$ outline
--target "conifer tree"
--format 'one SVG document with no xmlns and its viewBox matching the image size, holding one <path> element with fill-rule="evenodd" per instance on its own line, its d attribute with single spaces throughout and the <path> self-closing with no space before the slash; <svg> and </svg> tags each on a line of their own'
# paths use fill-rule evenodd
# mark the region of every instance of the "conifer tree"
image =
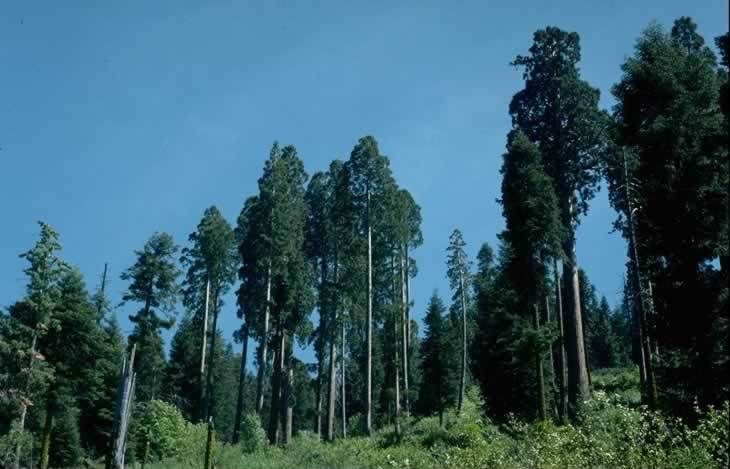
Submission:
<svg viewBox="0 0 730 469">
<path fill-rule="evenodd" d="M 546 174 L 551 178 L 559 206 L 562 226 L 566 233 L 563 239 L 563 311 L 567 342 L 568 388 L 569 399 L 573 414 L 579 403 L 587 399 L 590 393 L 586 356 L 583 344 L 575 231 L 581 215 L 587 212 L 589 200 L 593 197 L 599 179 L 598 164 L 605 149 L 605 132 L 607 117 L 598 109 L 599 91 L 581 79 L 577 65 L 581 57 L 578 33 L 569 33 L 554 27 L 536 31 L 529 56 L 517 56 L 513 64 L 524 68 L 525 88 L 514 95 L 510 105 L 513 127 L 522 131 L 540 150 Z"/>
<path fill-rule="evenodd" d="M 146 402 L 159 395 L 162 374 L 165 361 L 162 338 L 159 329 L 172 327 L 175 317 L 172 309 L 176 301 L 178 289 L 177 280 L 179 273 L 175 263 L 175 253 L 179 250 L 168 233 L 155 233 L 145 244 L 142 250 L 135 252 L 137 259 L 135 264 L 122 273 L 121 279 L 131 283 L 122 298 L 124 303 L 133 302 L 142 304 L 140 310 L 130 316 L 130 320 L 134 323 L 135 327 L 128 339 L 128 347 L 137 344 L 135 366 L 137 375 L 135 397 L 139 402 Z"/>
<path fill-rule="evenodd" d="M 548 293 L 545 279 L 548 271 L 549 260 L 558 256 L 562 234 L 557 202 L 550 178 L 545 174 L 539 150 L 527 138 L 520 130 L 510 134 L 508 140 L 508 150 L 505 155 L 501 172 L 503 176 L 501 201 L 507 229 L 499 236 L 511 247 L 511 256 L 507 264 L 508 276 L 519 296 L 518 305 L 528 324 L 531 316 L 533 329 L 529 347 L 534 358 L 538 417 L 543 420 L 547 418 L 543 357 L 547 347 L 542 337 L 544 329 L 540 327 L 540 307 Z"/>
<path fill-rule="evenodd" d="M 452 300 L 459 312 L 459 316 L 461 328 L 460 346 L 459 381 L 459 386 L 457 402 L 457 410 L 461 412 L 465 395 L 466 382 L 467 352 L 467 300 L 468 293 L 467 288 L 470 283 L 469 263 L 464 249 L 466 245 L 459 230 L 455 229 L 450 236 L 449 245 L 447 249 L 448 256 L 447 261 L 447 275 L 453 294 Z"/>
<path fill-rule="evenodd" d="M 373 379 L 374 343 L 373 334 L 375 326 L 373 308 L 374 297 L 373 278 L 374 265 L 373 258 L 373 230 L 384 223 L 384 213 L 386 209 L 387 195 L 393 184 L 388 158 L 380 154 L 377 142 L 373 136 L 367 136 L 360 139 L 352 151 L 347 164 L 347 170 L 349 175 L 350 189 L 358 216 L 361 236 L 367 240 L 366 260 L 367 268 L 366 324 L 365 377 L 365 429 L 368 434 L 372 434 L 373 428 Z M 380 232 L 374 235 L 380 237 Z"/>
<path fill-rule="evenodd" d="M 421 387 L 417 403 L 419 411 L 422 415 L 430 415 L 436 412 L 439 416 L 440 425 L 443 425 L 443 414 L 451 393 L 449 389 L 449 383 L 447 371 L 448 362 L 445 356 L 448 350 L 447 343 L 446 326 L 444 318 L 445 308 L 442 301 L 435 291 L 430 298 L 424 320 L 425 326 L 425 336 L 421 346 L 421 373 L 426 386 Z"/>
<path fill-rule="evenodd" d="M 615 140 L 621 149 L 610 154 L 614 159 L 608 163 L 608 177 L 612 203 L 622 215 L 618 223 L 628 240 L 634 234 L 632 272 L 636 300 L 643 310 L 649 354 L 646 359 L 657 372 L 658 393 L 650 392 L 691 416 L 694 397 L 702 406 L 727 399 L 727 375 L 728 351 L 723 345 L 727 321 L 727 308 L 722 308 L 723 272 L 711 263 L 726 256 L 728 224 L 728 165 L 727 128 L 720 104 L 722 80 L 714 56 L 690 18 L 684 17 L 677 20 L 668 34 L 659 25 L 651 25 L 638 40 L 634 54 L 622 65 L 623 77 L 612 89 L 617 102 L 614 110 Z M 657 348 L 662 352 L 661 361 L 655 356 Z"/>
</svg>

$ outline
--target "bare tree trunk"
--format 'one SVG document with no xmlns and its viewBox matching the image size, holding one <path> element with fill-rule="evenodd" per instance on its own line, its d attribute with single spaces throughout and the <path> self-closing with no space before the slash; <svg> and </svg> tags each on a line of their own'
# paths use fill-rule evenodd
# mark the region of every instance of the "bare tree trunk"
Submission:
<svg viewBox="0 0 730 469">
<path fill-rule="evenodd" d="M 293 357 L 290 352 L 287 362 L 287 380 L 285 388 L 286 389 L 285 400 L 285 414 L 286 418 L 285 427 L 285 433 L 284 444 L 286 445 L 291 444 L 293 428 L 293 406 L 292 408 L 293 401 L 292 397 L 294 381 L 293 366 Z"/>
<path fill-rule="evenodd" d="M 464 267 L 462 262 L 460 269 L 461 308 L 462 316 L 462 354 L 458 402 L 458 406 L 457 410 L 459 414 L 461 413 L 465 396 L 467 347 L 466 340 L 467 332 L 466 309 L 466 301 L 464 279 Z"/>
<path fill-rule="evenodd" d="M 214 402 L 213 390 L 213 384 L 212 384 L 215 360 L 214 354 L 215 350 L 215 341 L 217 334 L 217 329 L 219 290 L 216 288 L 213 299 L 214 301 L 212 314 L 213 316 L 209 354 L 209 364 L 207 368 L 207 373 L 205 409 L 205 419 L 207 422 L 207 429 L 208 433 L 205 457 L 205 469 L 210 469 L 212 466 L 212 445 L 215 438 L 214 429 L 214 423 L 212 414 L 212 410 Z"/>
<path fill-rule="evenodd" d="M 242 352 L 238 388 L 236 409 L 232 439 L 233 444 L 239 443 L 240 437 L 240 428 L 243 410 L 244 391 L 246 378 L 246 369 L 248 348 L 249 336 L 249 327 L 248 320 L 245 320 L 242 332 Z"/>
<path fill-rule="evenodd" d="M 545 388 L 544 373 L 541 352 L 540 350 L 536 350 L 535 357 L 535 365 L 537 384 L 537 407 L 539 419 L 542 421 L 546 420 L 547 416 L 547 409 L 545 395 Z M 537 333 L 540 327 L 539 314 L 539 308 L 537 303 L 533 303 L 533 325 Z"/>
<path fill-rule="evenodd" d="M 272 374 L 272 382 L 271 405 L 268 434 L 269 440 L 272 445 L 277 445 L 279 433 L 279 422 L 281 418 L 281 390 L 284 370 L 285 350 L 286 345 L 284 332 L 280 328 L 277 334 L 278 344 L 275 351 L 275 363 L 274 370 Z"/>
<path fill-rule="evenodd" d="M 315 405 L 314 428 L 314 432 L 321 437 L 322 423 L 322 403 L 323 399 L 322 392 L 323 382 L 322 369 L 324 365 L 321 355 L 318 360 L 317 369 L 317 376 L 315 384 Z"/>
<path fill-rule="evenodd" d="M 259 367 L 257 381 L 256 406 L 256 413 L 260 415 L 263 409 L 264 397 L 263 390 L 268 362 L 268 342 L 270 315 L 271 289 L 271 261 L 270 258 L 268 262 L 267 275 L 266 300 L 264 320 L 264 329 L 261 339 L 260 348 Z"/>
<path fill-rule="evenodd" d="M 335 331 L 333 328 L 329 348 L 329 375 L 328 398 L 327 421 L 327 432 L 326 437 L 328 441 L 333 441 L 335 437 L 335 401 L 337 389 L 336 388 L 336 356 L 337 352 L 335 336 Z"/>
<path fill-rule="evenodd" d="M 401 433 L 400 428 L 400 398 L 399 355 L 399 350 L 398 337 L 399 333 L 398 328 L 398 321 L 397 314 L 393 314 L 393 318 L 394 348 L 395 352 L 394 367 L 394 376 L 395 398 L 395 409 L 394 420 L 396 436 L 400 438 Z"/>
<path fill-rule="evenodd" d="M 550 384 L 551 388 L 551 393 L 553 397 L 553 407 L 551 410 L 553 417 L 559 417 L 558 406 L 558 402 L 560 397 L 556 385 L 556 372 L 557 368 L 555 359 L 554 344 L 551 344 L 549 351 L 549 363 L 552 368 L 553 372 L 551 375 L 551 380 Z M 552 325 L 552 318 L 549 298 L 547 293 L 544 298 L 545 306 L 545 324 Z"/>
<path fill-rule="evenodd" d="M 342 326 L 341 355 L 340 363 L 341 369 L 341 407 L 342 429 L 342 439 L 346 438 L 347 434 L 346 399 L 346 382 L 345 378 L 346 358 L 346 340 L 345 342 L 346 334 L 345 324 L 343 320 Z"/>
<path fill-rule="evenodd" d="M 102 276 L 102 280 L 100 288 L 100 296 L 97 300 L 97 323 L 100 323 L 103 318 L 103 310 L 105 294 L 107 273 L 108 269 L 108 263 L 105 263 L 103 272 Z"/>
<path fill-rule="evenodd" d="M 329 294 L 325 286 L 327 279 L 327 264 L 323 255 L 321 262 L 321 267 L 319 297 L 319 331 L 320 350 L 316 350 L 317 356 L 317 376 L 315 390 L 315 415 L 314 430 L 317 435 L 321 435 L 322 431 L 322 417 L 323 385 L 324 352 L 326 341 L 329 337 L 334 337 L 334 333 L 330 334 L 327 325 L 327 316 L 332 306 L 329 301 Z M 335 273 L 337 270 L 337 263 L 335 260 Z"/>
<path fill-rule="evenodd" d="M 408 337 L 407 322 L 408 322 L 406 290 L 406 274 L 405 269 L 406 263 L 403 255 L 401 253 L 400 266 L 401 306 L 402 318 L 401 316 L 402 342 L 403 365 L 404 387 L 404 407 L 406 419 L 410 416 L 409 394 L 408 365 Z"/>
<path fill-rule="evenodd" d="M 123 469 L 126 450 L 128 425 L 130 420 L 135 385 L 136 375 L 134 371 L 134 365 L 136 350 L 136 344 L 133 343 L 129 361 L 124 357 L 116 408 L 114 430 L 112 435 L 113 459 L 113 465 L 115 469 Z"/>
<path fill-rule="evenodd" d="M 564 244 L 565 255 L 563 273 L 564 280 L 568 288 L 566 292 L 565 325 L 567 344 L 568 386 L 569 412 L 574 417 L 578 406 L 590 397 L 586 355 L 584 345 L 579 283 L 577 259 L 575 248 L 575 232 L 571 230 Z M 572 204 L 570 204 L 570 213 L 572 214 Z"/>
<path fill-rule="evenodd" d="M 367 324 L 367 340 L 366 393 L 366 431 L 368 435 L 372 435 L 373 428 L 372 425 L 372 347 L 373 325 L 373 300 L 372 259 L 372 230 L 370 216 L 370 192 L 368 187 L 367 196 L 367 217 L 368 271 L 368 293 Z"/>
<path fill-rule="evenodd" d="M 409 355 L 410 357 L 411 345 L 411 335 L 410 312 L 410 300 L 411 296 L 410 285 L 410 262 L 408 250 L 408 245 L 406 242 L 405 247 L 405 259 L 406 281 L 406 321 L 407 346 L 409 351 Z"/>
<path fill-rule="evenodd" d="M 49 457 L 50 439 L 53 426 L 53 409 L 49 401 L 47 406 L 44 426 L 41 439 L 41 450 L 39 466 L 40 469 L 48 469 Z"/>
<path fill-rule="evenodd" d="M 206 376 L 205 372 L 206 368 L 206 353 L 208 332 L 209 312 L 210 282 L 209 278 L 206 278 L 205 304 L 204 309 L 204 315 L 202 327 L 202 342 L 200 368 L 200 389 L 201 397 L 200 402 L 201 406 L 200 413 L 202 422 L 207 417 L 206 390 L 206 383 L 205 385 Z"/>
<path fill-rule="evenodd" d="M 563 304 L 561 282 L 559 277 L 557 260 L 553 259 L 553 269 L 556 294 L 556 312 L 560 335 L 555 346 L 558 348 L 558 369 L 557 374 L 558 378 L 559 390 L 558 413 L 561 421 L 564 422 L 568 416 L 567 369 L 567 359 L 565 329 L 564 321 Z"/>
</svg>

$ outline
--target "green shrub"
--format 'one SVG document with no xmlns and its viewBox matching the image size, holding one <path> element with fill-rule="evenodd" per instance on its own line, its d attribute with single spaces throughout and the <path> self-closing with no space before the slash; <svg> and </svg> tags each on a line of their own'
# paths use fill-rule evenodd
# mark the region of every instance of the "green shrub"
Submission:
<svg viewBox="0 0 730 469">
<path fill-rule="evenodd" d="M 243 418 L 241 423 L 240 438 L 240 442 L 241 450 L 245 453 L 252 453 L 260 450 L 268 444 L 266 433 L 262 427 L 259 417 L 254 413 L 247 413 Z"/>
</svg>

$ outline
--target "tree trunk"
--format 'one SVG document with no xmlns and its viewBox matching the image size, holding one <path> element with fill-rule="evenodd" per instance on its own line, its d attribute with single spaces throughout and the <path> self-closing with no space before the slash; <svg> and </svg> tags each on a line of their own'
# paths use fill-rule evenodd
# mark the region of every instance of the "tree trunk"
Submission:
<svg viewBox="0 0 730 469">
<path fill-rule="evenodd" d="M 206 441 L 206 447 L 204 465 L 204 469 L 209 469 L 213 468 L 212 453 L 215 437 L 214 424 L 212 417 L 208 419 L 208 429 Z"/>
<path fill-rule="evenodd" d="M 553 343 L 549 350 L 549 363 L 552 368 L 550 387 L 551 385 L 551 393 L 553 397 L 553 407 L 551 410 L 553 417 L 559 417 L 558 407 L 559 395 L 556 384 L 556 371 L 557 369 Z M 545 306 L 545 324 L 552 325 L 552 318 L 549 299 L 547 293 L 544 298 Z"/>
<path fill-rule="evenodd" d="M 131 414 L 134 391 L 135 380 L 134 365 L 136 350 L 136 344 L 132 344 L 129 362 L 124 358 L 122 371 L 118 393 L 112 444 L 113 452 L 112 456 L 113 460 L 113 465 L 115 469 L 123 469 L 126 450 L 127 432 Z"/>
<path fill-rule="evenodd" d="M 245 320 L 242 333 L 242 352 L 238 388 L 236 409 L 232 439 L 233 444 L 239 443 L 240 438 L 240 429 L 243 410 L 244 393 L 246 377 L 246 370 L 249 335 L 249 327 L 248 320 Z"/>
<path fill-rule="evenodd" d="M 463 264 L 460 268 L 460 281 L 462 322 L 462 354 L 458 402 L 458 406 L 457 410 L 459 414 L 461 413 L 465 396 L 466 374 L 467 345 L 466 342 L 467 331 L 466 310 L 466 302 L 464 280 L 464 267 Z"/>
<path fill-rule="evenodd" d="M 278 444 L 279 422 L 281 418 L 281 391 L 283 376 L 285 349 L 285 338 L 284 333 L 280 327 L 276 337 L 278 342 L 275 352 L 275 361 L 274 370 L 272 374 L 272 387 L 269 426 L 268 433 L 269 440 L 272 445 Z"/>
<path fill-rule="evenodd" d="M 395 411 L 394 416 L 395 432 L 398 439 L 400 439 L 401 434 L 400 427 L 400 398 L 399 355 L 399 348 L 398 339 L 399 331 L 397 314 L 393 314 L 393 318 L 394 348 L 395 352 L 394 361 L 394 377 L 395 399 Z"/>
<path fill-rule="evenodd" d="M 565 327 L 567 343 L 568 392 L 569 410 L 571 417 L 575 417 L 579 405 L 590 397 L 590 392 L 585 350 L 584 345 L 577 258 L 575 248 L 575 232 L 571 230 L 564 244 L 565 257 L 563 267 L 563 276 L 567 287 L 565 309 Z"/>
<path fill-rule="evenodd" d="M 322 392 L 323 382 L 322 369 L 324 364 L 320 353 L 317 366 L 317 376 L 315 384 L 315 405 L 314 432 L 321 437 L 322 423 L 322 403 L 323 399 Z"/>
<path fill-rule="evenodd" d="M 345 324 L 343 320 L 342 326 L 341 349 L 340 368 L 341 366 L 341 408 L 342 430 L 342 439 L 346 438 L 347 433 L 346 400 L 346 383 L 345 379 L 346 357 L 346 340 L 345 342 L 346 333 Z"/>
<path fill-rule="evenodd" d="M 658 396 L 653 363 L 653 353 L 648 332 L 648 317 L 653 311 L 653 301 L 651 294 L 647 295 L 644 290 L 635 231 L 633 210 L 629 188 L 629 177 L 626 156 L 624 152 L 624 180 L 627 209 L 627 218 L 629 230 L 629 247 L 633 266 L 632 273 L 635 295 L 638 295 L 637 305 L 639 313 L 639 335 L 642 352 L 641 356 L 643 363 L 644 390 L 643 395 L 644 401 L 651 409 L 656 407 Z"/>
<path fill-rule="evenodd" d="M 535 366 L 537 385 L 537 407 L 539 419 L 542 421 L 546 420 L 547 416 L 547 409 L 545 395 L 545 388 L 544 373 L 541 352 L 538 348 L 535 354 Z M 539 308 L 537 303 L 533 303 L 533 325 L 536 333 L 539 332 L 540 325 L 539 318 Z"/>
<path fill-rule="evenodd" d="M 332 331 L 329 350 L 329 376 L 328 399 L 327 422 L 327 441 L 333 441 L 335 437 L 335 418 L 336 384 L 336 354 L 337 352 L 335 336 L 335 329 L 332 327 Z"/>
<path fill-rule="evenodd" d="M 46 410 L 45 420 L 41 440 L 41 449 L 39 467 L 41 469 L 48 469 L 49 455 L 50 441 L 53 425 L 53 409 L 50 402 L 48 402 Z"/>
<path fill-rule="evenodd" d="M 403 368 L 404 384 L 404 407 L 406 419 L 410 414 L 409 396 L 408 363 L 408 349 L 407 324 L 408 318 L 406 302 L 407 302 L 406 293 L 406 274 L 405 269 L 406 263 L 403 255 L 401 255 L 400 268 L 401 304 L 401 311 L 402 315 L 401 319 L 402 339 Z"/>
<path fill-rule="evenodd" d="M 316 350 L 317 356 L 317 376 L 315 390 L 315 417 L 314 430 L 317 435 L 321 435 L 322 431 L 322 403 L 323 399 L 322 392 L 323 385 L 324 351 L 327 338 L 334 334 L 329 333 L 327 325 L 327 318 L 328 310 L 332 307 L 326 299 L 328 299 L 328 292 L 325 287 L 327 279 L 327 264 L 324 255 L 321 260 L 321 268 L 319 294 L 319 332 L 320 350 Z M 336 259 L 335 261 L 335 273 L 337 269 Z"/>
<path fill-rule="evenodd" d="M 205 372 L 206 368 L 206 353 L 208 332 L 209 312 L 210 282 L 209 278 L 206 278 L 206 284 L 204 314 L 202 328 L 202 342 L 200 368 L 200 388 L 201 398 L 200 402 L 201 406 L 200 413 L 202 421 L 205 421 L 206 416 L 206 386 L 205 382 L 206 378 Z"/>
<path fill-rule="evenodd" d="M 368 187 L 367 198 L 367 236 L 368 254 L 368 296 L 367 319 L 367 339 L 366 392 L 366 433 L 370 436 L 373 430 L 372 425 L 372 347 L 373 325 L 373 295 L 372 264 L 372 230 L 370 216 L 370 193 Z"/>
<path fill-rule="evenodd" d="M 20 414 L 18 427 L 18 431 L 21 436 L 24 432 L 25 425 L 28 407 L 27 401 L 27 397 L 30 391 L 30 387 L 33 369 L 35 362 L 37 339 L 37 332 L 34 331 L 30 349 L 29 365 L 24 392 L 20 400 Z M 12 465 L 13 469 L 19 469 L 22 449 L 20 442 L 17 442 L 15 450 L 15 458 Z"/>
<path fill-rule="evenodd" d="M 263 409 L 264 397 L 263 390 L 268 362 L 268 342 L 270 315 L 271 289 L 271 261 L 269 258 L 267 273 L 266 302 L 264 320 L 264 329 L 261 339 L 260 348 L 259 367 L 257 379 L 256 408 L 256 413 L 260 415 Z"/>
<path fill-rule="evenodd" d="M 293 428 L 293 395 L 292 397 L 294 383 L 293 362 L 292 354 L 290 353 L 287 362 L 287 375 L 285 405 L 286 406 L 285 413 L 286 417 L 285 430 L 285 435 L 284 444 L 286 445 L 291 444 Z"/>
<path fill-rule="evenodd" d="M 567 361 L 566 342 L 561 282 L 559 277 L 557 260 L 553 259 L 553 269 L 556 294 L 556 313 L 558 321 L 559 337 L 556 343 L 558 350 L 557 356 L 558 368 L 557 372 L 559 389 L 558 412 L 561 422 L 565 422 L 568 416 L 567 369 Z"/>
<path fill-rule="evenodd" d="M 210 469 L 212 464 L 212 443 L 215 439 L 214 430 L 214 423 L 212 413 L 214 401 L 212 383 L 215 360 L 214 354 L 215 348 L 215 340 L 217 335 L 218 303 L 219 290 L 216 288 L 214 296 L 213 312 L 212 310 L 213 320 L 211 330 L 212 332 L 210 341 L 209 358 L 209 364 L 207 368 L 207 375 L 205 407 L 205 419 L 207 422 L 207 428 L 208 434 L 207 439 L 205 459 L 205 469 Z"/>
</svg>

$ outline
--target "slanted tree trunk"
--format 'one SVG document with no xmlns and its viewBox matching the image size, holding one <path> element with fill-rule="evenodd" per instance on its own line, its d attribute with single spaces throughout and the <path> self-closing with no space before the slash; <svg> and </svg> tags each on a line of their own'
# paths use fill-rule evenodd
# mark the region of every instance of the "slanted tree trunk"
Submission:
<svg viewBox="0 0 730 469">
<path fill-rule="evenodd" d="M 328 441 L 333 441 L 335 437 L 335 405 L 337 388 L 336 390 L 336 357 L 337 351 L 335 337 L 335 330 L 333 329 L 329 347 L 329 373 L 327 421 L 327 430 L 326 437 Z"/>
<path fill-rule="evenodd" d="M 239 443 L 240 438 L 240 429 L 243 410 L 244 393 L 246 377 L 246 369 L 248 348 L 249 336 L 249 327 L 248 320 L 245 318 L 241 336 L 242 344 L 242 352 L 237 397 L 236 409 L 232 439 L 233 444 Z"/>
<path fill-rule="evenodd" d="M 49 398 L 46 408 L 46 412 L 44 425 L 41 438 L 41 443 L 39 469 L 48 469 L 49 458 L 50 438 L 52 433 L 54 414 L 55 410 Z"/>
<path fill-rule="evenodd" d="M 626 156 L 624 152 L 624 179 L 627 208 L 627 216 L 629 236 L 629 246 L 633 268 L 632 275 L 635 295 L 639 295 L 636 303 L 639 313 L 639 335 L 642 353 L 644 386 L 643 395 L 644 402 L 651 408 L 656 408 L 658 396 L 653 363 L 653 352 L 648 331 L 648 316 L 653 310 L 653 300 L 650 294 L 646 294 L 642 277 L 635 231 L 634 214 L 629 186 L 629 177 Z"/>
<path fill-rule="evenodd" d="M 564 243 L 564 252 L 566 257 L 563 262 L 563 276 L 567 287 L 564 312 L 565 316 L 565 327 L 567 343 L 568 387 L 569 413 L 574 417 L 579 405 L 590 397 L 590 390 L 588 376 L 586 354 L 584 344 L 577 259 L 575 247 L 575 232 L 571 230 Z M 570 214 L 574 211 L 570 203 Z"/>
<path fill-rule="evenodd" d="M 407 303 L 406 292 L 406 274 L 405 270 L 406 264 L 403 254 L 401 254 L 400 265 L 401 308 L 401 322 L 403 365 L 404 389 L 404 407 L 406 419 L 410 416 L 409 393 L 408 366 L 408 337 L 407 324 L 408 318 L 406 301 Z"/>
<path fill-rule="evenodd" d="M 467 348 L 466 340 L 467 332 L 466 307 L 466 301 L 464 279 L 464 270 L 463 259 L 461 262 L 459 277 L 460 275 L 460 281 L 462 328 L 462 351 L 458 403 L 457 411 L 460 414 L 463 408 L 463 404 L 465 396 Z"/>
<path fill-rule="evenodd" d="M 537 404 L 538 416 L 541 421 L 547 420 L 547 409 L 545 395 L 545 388 L 544 373 L 541 352 L 538 348 L 535 354 L 535 366 L 537 385 Z M 533 325 L 536 333 L 538 332 L 540 327 L 539 314 L 539 308 L 537 303 L 533 303 Z"/>
<path fill-rule="evenodd" d="M 213 318 L 211 330 L 212 331 L 210 343 L 209 356 L 209 364 L 207 368 L 207 373 L 205 409 L 205 419 L 207 423 L 207 430 L 208 434 L 207 438 L 205 458 L 205 469 L 210 469 L 212 466 L 212 445 L 215 438 L 214 431 L 214 423 L 212 414 L 213 400 L 212 384 L 215 360 L 214 357 L 216 333 L 217 329 L 219 290 L 216 288 L 214 296 L 213 313 Z"/>
<path fill-rule="evenodd" d="M 260 415 L 263 409 L 264 397 L 263 391 L 268 361 L 268 344 L 270 313 L 271 291 L 271 260 L 269 259 L 268 263 L 267 274 L 266 301 L 264 319 L 264 327 L 261 339 L 260 348 L 259 366 L 257 380 L 256 405 L 256 413 Z"/>
<path fill-rule="evenodd" d="M 567 370 L 567 361 L 566 342 L 561 284 L 559 277 L 557 260 L 553 259 L 553 269 L 556 294 L 556 313 L 558 321 L 559 337 L 556 342 L 555 346 L 558 350 L 557 357 L 558 366 L 556 372 L 558 379 L 559 392 L 558 409 L 559 417 L 562 423 L 567 419 L 568 415 Z"/>
<path fill-rule="evenodd" d="M 204 314 L 202 328 L 202 342 L 200 368 L 200 388 L 201 398 L 200 402 L 201 406 L 200 412 L 201 420 L 205 421 L 207 409 L 206 398 L 206 376 L 205 372 L 206 368 L 206 353 L 208 332 L 209 312 L 210 281 L 207 277 L 206 283 Z"/>
<path fill-rule="evenodd" d="M 347 434 L 346 398 L 346 382 L 345 378 L 346 366 L 346 340 L 345 342 L 346 334 L 345 324 L 343 320 L 342 324 L 341 339 L 341 356 L 340 360 L 341 374 L 341 409 L 342 431 L 342 439 L 346 438 Z"/>
<path fill-rule="evenodd" d="M 112 435 L 112 460 L 109 461 L 109 468 L 114 467 L 114 469 L 123 469 L 126 450 L 128 426 L 131 414 L 136 374 L 134 371 L 134 365 L 136 349 L 136 344 L 133 344 L 128 363 L 125 356 L 123 360 L 123 364 L 117 398 L 117 402 L 115 414 L 114 427 Z"/>
<path fill-rule="evenodd" d="M 367 328 L 366 387 L 366 433 L 370 436 L 373 430 L 372 423 L 372 347 L 373 325 L 373 299 L 372 258 L 372 229 L 370 217 L 370 205 L 371 199 L 370 190 L 368 186 L 367 191 L 367 209 L 366 216 L 367 220 L 368 278 L 368 287 Z"/>
</svg>

